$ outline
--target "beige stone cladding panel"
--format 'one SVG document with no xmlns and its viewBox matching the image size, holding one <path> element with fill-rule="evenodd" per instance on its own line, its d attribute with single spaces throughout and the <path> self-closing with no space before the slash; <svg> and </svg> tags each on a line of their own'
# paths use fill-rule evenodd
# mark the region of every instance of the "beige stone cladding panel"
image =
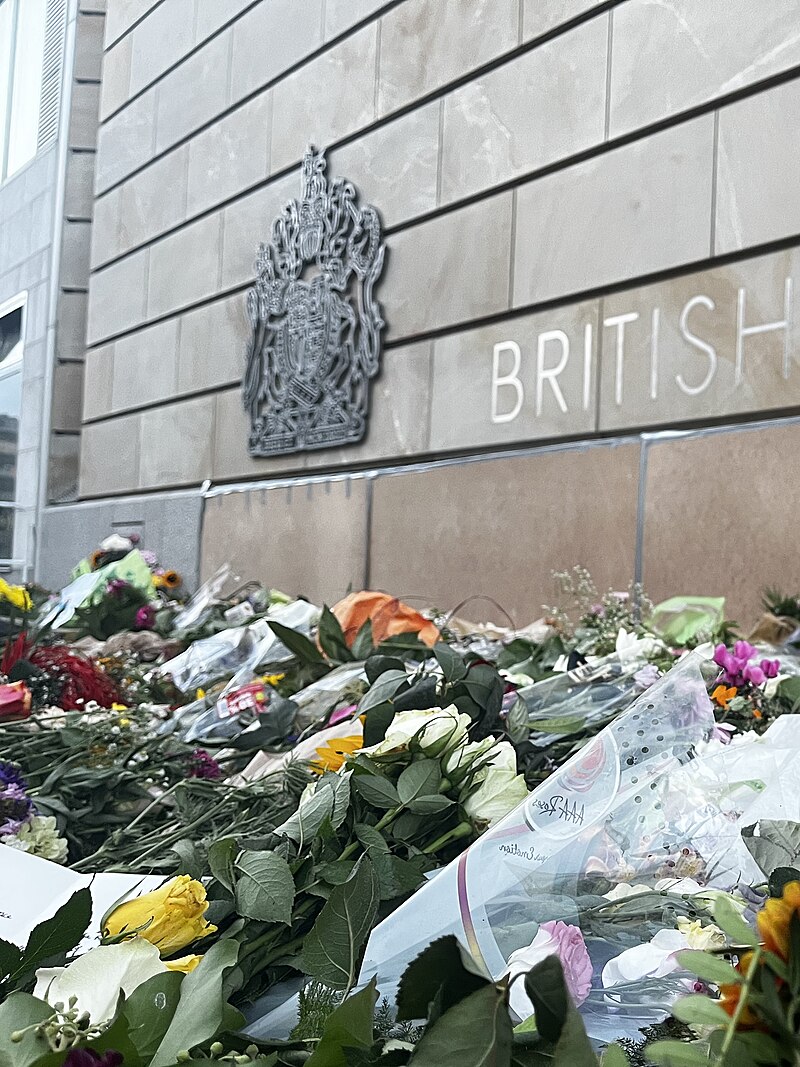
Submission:
<svg viewBox="0 0 800 1067">
<path fill-rule="evenodd" d="M 656 285 L 613 295 L 604 299 L 603 374 L 600 415 L 600 430 L 707 420 L 721 417 L 800 406 L 800 318 L 794 310 L 800 285 L 800 251 L 791 250 L 673 279 Z"/>
<path fill-rule="evenodd" d="M 222 563 L 229 562 L 237 572 L 283 590 L 291 595 L 303 595 L 317 603 L 333 603 L 347 593 L 349 587 L 362 588 L 365 583 L 365 572 L 369 485 L 365 479 L 344 478 L 325 482 L 217 496 L 206 501 L 203 523 L 201 572 L 204 577 L 211 576 Z"/>
<path fill-rule="evenodd" d="M 797 183 L 800 158 L 796 132 L 800 126 L 800 79 L 760 93 L 722 109 L 719 114 L 718 167 L 716 207 L 715 250 L 719 254 L 731 252 L 795 235 L 800 231 L 800 199 L 797 195 Z"/>
<path fill-rule="evenodd" d="M 79 11 L 76 24 L 75 53 L 73 71 L 74 78 L 80 81 L 90 81 L 99 80 L 101 75 L 103 48 L 104 18 L 96 13 L 90 13 Z"/>
<path fill-rule="evenodd" d="M 444 98 L 441 199 L 445 204 L 547 165 L 601 143 L 604 137 L 609 14 L 605 14 L 532 50 L 481 77 L 472 80 Z"/>
<path fill-rule="evenodd" d="M 183 393 L 225 386 L 241 381 L 245 367 L 245 357 L 250 336 L 250 331 L 243 294 L 238 294 L 227 299 L 215 302 L 188 313 L 181 318 L 178 378 L 178 392 Z"/>
<path fill-rule="evenodd" d="M 115 112 L 125 105 L 131 96 L 130 87 L 132 47 L 132 36 L 129 34 L 104 54 L 102 64 L 102 83 L 100 101 L 100 120 L 104 121 Z"/>
<path fill-rule="evenodd" d="M 97 139 L 97 156 L 95 186 L 98 196 L 152 158 L 155 150 L 156 90 L 150 89 L 112 116 L 100 129 Z"/>
<path fill-rule="evenodd" d="M 91 235 L 90 262 L 93 270 L 118 257 L 122 251 L 120 224 L 120 212 L 122 187 L 116 187 L 94 201 Z"/>
<path fill-rule="evenodd" d="M 708 257 L 711 237 L 714 118 L 710 114 L 527 184 L 518 189 L 514 281 L 514 305 L 524 305 L 623 281 Z"/>
<path fill-rule="evenodd" d="M 598 303 L 594 301 L 514 319 L 436 340 L 434 344 L 434 366 L 432 390 L 431 450 L 464 449 L 590 433 L 596 429 Z"/>
<path fill-rule="evenodd" d="M 87 425 L 82 428 L 79 485 L 79 496 L 84 497 L 111 495 L 135 489 L 138 484 L 139 446 L 141 415 L 137 414 Z"/>
<path fill-rule="evenodd" d="M 325 41 L 330 40 L 347 31 L 360 22 L 376 14 L 383 8 L 387 7 L 390 0 L 325 0 Z"/>
<path fill-rule="evenodd" d="M 530 40 L 552 31 L 572 20 L 602 6 L 597 0 L 523 0 L 523 40 Z"/>
<path fill-rule="evenodd" d="M 519 41 L 519 0 L 472 0 L 468 5 L 462 0 L 406 0 L 386 13 L 381 20 L 380 53 L 380 71 L 378 89 L 378 114 L 385 115 L 418 99 L 514 48 Z"/>
<path fill-rule="evenodd" d="M 153 8 L 160 0 L 111 0 L 107 13 L 105 31 L 105 45 L 107 49 Z"/>
<path fill-rule="evenodd" d="M 218 116 L 229 103 L 229 84 L 232 46 L 232 29 L 228 28 L 197 50 L 158 83 L 158 101 L 156 123 L 155 151 L 160 153 Z"/>
<path fill-rule="evenodd" d="M 610 133 L 613 137 L 702 104 L 779 73 L 800 63 L 800 5 L 797 0 L 771 0 L 767 3 L 754 3 L 748 0 L 629 0 L 615 7 L 613 18 L 613 61 L 611 69 Z"/>
<path fill-rule="evenodd" d="M 795 424 L 720 433 L 652 444 L 648 449 L 643 554 L 643 579 L 648 595 L 657 600 L 683 592 L 726 597 L 726 616 L 739 622 L 742 634 L 746 634 L 761 614 L 761 600 L 766 587 L 795 588 L 798 570 L 796 549 L 797 499 L 792 472 L 800 444 L 800 425 Z"/>
<path fill-rule="evenodd" d="M 74 432 L 80 430 L 84 367 L 82 363 L 57 361 L 53 381 L 53 398 L 51 420 L 51 431 Z"/>
<path fill-rule="evenodd" d="M 419 472 L 380 476 L 373 489 L 370 586 L 451 611 L 469 597 L 493 597 L 519 626 L 541 617 L 543 604 L 552 603 L 556 594 L 551 572 L 581 563 L 590 569 L 600 589 L 625 588 L 634 575 L 639 463 L 638 444 L 536 453 L 530 456 L 463 463 Z M 506 619 L 481 601 L 461 611 L 468 617 Z"/>
<path fill-rule="evenodd" d="M 187 210 L 190 217 L 266 179 L 269 174 L 269 164 L 272 100 L 271 93 L 263 93 L 193 139 L 189 146 Z"/>
<path fill-rule="evenodd" d="M 118 240 L 120 251 L 126 252 L 152 240 L 160 234 L 184 221 L 189 147 L 184 145 L 160 158 L 111 193 L 120 197 Z"/>
<path fill-rule="evenodd" d="M 114 364 L 113 359 L 113 344 L 90 350 L 86 353 L 83 395 L 83 417 L 84 421 L 101 417 L 111 412 Z"/>
<path fill-rule="evenodd" d="M 438 101 L 416 109 L 333 151 L 329 154 L 327 173 L 332 177 L 353 181 L 362 203 L 370 203 L 377 207 L 385 227 L 396 226 L 416 216 L 431 212 L 436 208 L 439 152 L 440 105 Z"/>
<path fill-rule="evenodd" d="M 57 357 L 63 360 L 83 361 L 86 345 L 87 312 L 88 298 L 86 292 L 60 292 L 57 310 L 57 331 L 56 335 Z"/>
<path fill-rule="evenodd" d="M 88 331 L 88 343 L 92 345 L 123 332 L 141 323 L 145 316 L 147 294 L 146 289 L 150 249 L 144 249 L 93 274 L 90 283 Z"/>
<path fill-rule="evenodd" d="M 146 489 L 177 487 L 201 483 L 208 478 L 212 465 L 214 433 L 214 396 L 207 396 L 148 410 L 142 413 L 139 476 L 139 488 Z"/>
<path fill-rule="evenodd" d="M 154 8 L 131 32 L 132 47 L 130 81 L 130 93 L 135 95 L 148 86 L 182 58 L 195 44 L 194 28 L 197 0 L 166 0 Z"/>
<path fill-rule="evenodd" d="M 402 338 L 506 310 L 509 302 L 509 266 L 511 243 L 512 195 L 509 191 L 402 231 L 393 236 L 381 291 L 389 338 Z"/>
<path fill-rule="evenodd" d="M 375 113 L 374 83 L 377 41 L 377 23 L 373 22 L 323 53 L 275 85 L 273 92 L 273 119 L 271 164 L 273 171 L 278 171 L 301 160 L 307 144 L 324 147 L 363 127 L 373 120 Z"/>
<path fill-rule="evenodd" d="M 75 149 L 94 150 L 98 142 L 99 85 L 92 83 L 74 83 L 72 87 L 72 96 L 68 136 L 69 147 Z"/>
<path fill-rule="evenodd" d="M 200 41 L 205 39 L 222 26 L 234 19 L 246 8 L 250 6 L 252 0 L 199 0 L 197 11 L 197 40 Z"/>
<path fill-rule="evenodd" d="M 218 292 L 220 267 L 221 214 L 217 213 L 202 219 L 160 240 L 151 246 L 147 309 L 151 319 L 176 311 L 195 302 L 214 296 Z"/>
<path fill-rule="evenodd" d="M 233 28 L 232 100 L 236 101 L 275 79 L 318 49 L 323 42 L 323 0 L 262 0 L 238 19 Z"/>
<path fill-rule="evenodd" d="M 67 160 L 65 202 L 65 212 L 67 216 L 87 218 L 92 216 L 93 204 L 94 156 L 89 153 L 69 153 Z"/>
<path fill-rule="evenodd" d="M 270 183 L 252 193 L 237 200 L 222 211 L 222 257 L 220 285 L 224 290 L 252 281 L 255 276 L 255 262 L 259 244 L 270 242 L 272 222 L 286 202 L 300 195 L 300 174 L 299 170 Z"/>
<path fill-rule="evenodd" d="M 175 395 L 177 376 L 178 319 L 172 319 L 121 338 L 115 343 L 113 361 L 112 411 L 118 412 L 126 409 L 169 400 Z"/>
</svg>

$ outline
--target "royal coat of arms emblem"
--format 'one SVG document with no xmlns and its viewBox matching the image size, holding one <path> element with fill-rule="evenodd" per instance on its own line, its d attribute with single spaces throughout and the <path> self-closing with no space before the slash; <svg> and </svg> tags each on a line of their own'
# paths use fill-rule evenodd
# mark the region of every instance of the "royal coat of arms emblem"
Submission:
<svg viewBox="0 0 800 1067">
<path fill-rule="evenodd" d="M 270 243 L 261 245 L 257 257 L 257 281 L 247 295 L 247 311 L 252 330 L 243 385 L 243 402 L 251 421 L 249 453 L 261 457 L 355 443 L 364 438 L 367 422 L 370 381 L 379 371 L 382 317 L 373 293 L 383 268 L 385 252 L 378 212 L 371 206 L 360 206 L 353 184 L 341 179 L 327 180 L 325 155 L 308 148 L 303 161 L 301 198 L 290 201 L 273 222 Z"/>
</svg>

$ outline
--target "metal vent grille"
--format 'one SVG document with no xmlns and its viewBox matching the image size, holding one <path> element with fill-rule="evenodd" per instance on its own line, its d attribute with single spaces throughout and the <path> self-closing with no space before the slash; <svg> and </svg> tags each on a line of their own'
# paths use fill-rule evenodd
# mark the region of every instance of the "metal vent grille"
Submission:
<svg viewBox="0 0 800 1067">
<path fill-rule="evenodd" d="M 56 140 L 58 133 L 65 28 L 66 22 L 66 0 L 49 0 L 47 10 L 38 138 L 38 150 L 45 148 Z"/>
</svg>

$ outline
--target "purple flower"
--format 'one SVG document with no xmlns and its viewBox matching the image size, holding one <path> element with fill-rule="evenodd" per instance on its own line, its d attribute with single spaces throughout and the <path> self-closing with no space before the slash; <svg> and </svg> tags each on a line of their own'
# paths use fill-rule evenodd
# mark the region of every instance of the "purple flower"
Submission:
<svg viewBox="0 0 800 1067">
<path fill-rule="evenodd" d="M 777 677 L 780 671 L 780 661 L 777 659 L 773 660 L 763 659 L 760 664 L 761 669 L 767 679 L 773 679 Z"/>
<path fill-rule="evenodd" d="M 638 671 L 634 676 L 634 682 L 640 689 L 645 690 L 655 683 L 660 678 L 660 670 L 653 664 L 647 664 Z"/>
<path fill-rule="evenodd" d="M 141 551 L 141 555 L 148 567 L 152 569 L 158 566 L 158 560 L 157 556 L 154 552 L 145 549 Z"/>
<path fill-rule="evenodd" d="M 205 751 L 201 749 L 196 749 L 191 754 L 189 758 L 189 763 L 188 776 L 205 780 L 216 780 L 222 777 L 222 769 L 219 763 L 215 760 Z"/>
<path fill-rule="evenodd" d="M 138 630 L 150 630 L 154 628 L 156 614 L 155 609 L 152 605 L 148 604 L 139 608 L 135 617 L 134 628 Z"/>
<path fill-rule="evenodd" d="M 0 760 L 0 790 L 5 786 L 14 785 L 24 790 L 27 789 L 27 784 L 23 778 L 18 768 L 13 764 L 9 762 Z"/>
<path fill-rule="evenodd" d="M 730 743 L 732 735 L 736 730 L 735 726 L 729 723 L 715 723 L 715 724 L 709 735 L 709 740 L 717 740 L 724 744 Z"/>
<path fill-rule="evenodd" d="M 724 644 L 720 643 L 716 647 L 714 652 L 713 661 L 725 669 L 727 657 L 730 656 L 727 649 Z"/>
<path fill-rule="evenodd" d="M 745 680 L 756 686 L 762 685 L 766 679 L 766 675 L 760 666 L 753 664 L 746 664 L 742 672 Z"/>
<path fill-rule="evenodd" d="M 511 953 L 505 974 L 511 978 L 528 973 L 536 965 L 549 956 L 556 955 L 560 960 L 563 968 L 566 985 L 575 1004 L 579 1007 L 586 999 L 592 987 L 593 966 L 580 927 L 565 924 L 561 920 L 542 923 L 533 942 L 529 946 Z M 533 1014 L 533 1006 L 525 990 L 523 980 L 512 983 L 510 995 L 510 1006 L 519 1018 L 523 1020 Z"/>
<path fill-rule="evenodd" d="M 125 590 L 129 587 L 129 583 L 122 579 L 117 578 L 110 580 L 106 588 L 107 594 L 116 598 L 120 598 Z"/>
<path fill-rule="evenodd" d="M 743 660 L 746 664 L 756 653 L 756 648 L 747 641 L 740 640 L 735 642 L 734 649 L 734 654 L 738 660 Z"/>
</svg>

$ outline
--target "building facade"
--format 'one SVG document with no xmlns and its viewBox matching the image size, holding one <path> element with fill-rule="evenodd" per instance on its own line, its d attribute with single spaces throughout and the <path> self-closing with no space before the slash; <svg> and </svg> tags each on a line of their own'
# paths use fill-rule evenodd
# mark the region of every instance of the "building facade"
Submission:
<svg viewBox="0 0 800 1067">
<path fill-rule="evenodd" d="M 0 0 L 0 572 L 19 577 L 34 577 L 43 512 L 48 502 L 77 497 L 83 361 L 85 349 L 94 163 L 97 130 L 105 0 Z"/>
<path fill-rule="evenodd" d="M 115 528 L 142 531 L 145 542 L 196 580 L 229 560 L 240 573 L 321 601 L 367 585 L 449 608 L 474 595 L 494 596 L 518 624 L 536 616 L 553 593 L 551 571 L 583 562 L 603 588 L 641 579 L 653 598 L 684 591 L 733 594 L 729 612 L 749 622 L 764 585 L 796 587 L 794 456 L 800 440 L 800 161 L 794 132 L 800 113 L 800 0 L 602 0 L 107 0 L 81 415 L 74 404 L 75 373 L 63 387 L 65 421 L 52 427 L 79 448 L 76 501 L 66 503 L 53 488 L 42 520 L 39 577 L 57 585 L 78 551 Z M 359 444 L 253 458 L 241 386 L 251 332 L 245 298 L 255 279 L 256 250 L 284 203 L 300 194 L 301 160 L 309 143 L 326 152 L 329 176 L 347 179 L 382 216 L 388 257 L 377 294 L 385 321 L 381 372 L 372 385 L 367 434 Z M 487 602 L 466 613 L 493 615 Z"/>
</svg>

